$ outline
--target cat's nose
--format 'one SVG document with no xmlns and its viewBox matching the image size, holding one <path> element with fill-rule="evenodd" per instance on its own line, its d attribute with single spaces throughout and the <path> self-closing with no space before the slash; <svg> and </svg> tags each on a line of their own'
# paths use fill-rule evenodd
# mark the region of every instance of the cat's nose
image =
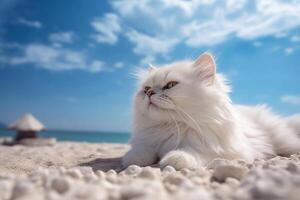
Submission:
<svg viewBox="0 0 300 200">
<path fill-rule="evenodd" d="M 151 90 L 146 91 L 148 92 L 146 93 L 149 98 L 156 93 L 154 91 L 150 89 Z"/>
</svg>

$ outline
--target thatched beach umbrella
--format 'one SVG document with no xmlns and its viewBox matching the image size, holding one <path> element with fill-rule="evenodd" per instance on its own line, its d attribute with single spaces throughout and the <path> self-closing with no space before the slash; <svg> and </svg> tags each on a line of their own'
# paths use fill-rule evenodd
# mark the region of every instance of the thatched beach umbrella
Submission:
<svg viewBox="0 0 300 200">
<path fill-rule="evenodd" d="M 38 136 L 38 132 L 43 130 L 45 129 L 44 125 L 35 118 L 32 114 L 29 113 L 22 116 L 22 117 L 10 126 L 10 128 L 16 130 L 17 132 L 17 134 L 15 140 L 18 141 L 19 141 L 25 138 L 37 138 Z"/>
</svg>

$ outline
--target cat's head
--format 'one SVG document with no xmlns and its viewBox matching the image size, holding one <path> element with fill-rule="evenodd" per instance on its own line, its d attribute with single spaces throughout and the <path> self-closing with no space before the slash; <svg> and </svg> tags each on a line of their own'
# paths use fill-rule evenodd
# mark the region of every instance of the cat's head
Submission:
<svg viewBox="0 0 300 200">
<path fill-rule="evenodd" d="M 135 99 L 135 113 L 139 115 L 138 117 L 142 115 L 154 120 L 165 121 L 172 120 L 172 116 L 178 119 L 181 115 L 185 115 L 184 113 L 191 115 L 195 112 L 199 114 L 205 114 L 205 112 L 211 112 L 210 109 L 223 98 L 228 98 L 227 94 L 230 89 L 224 82 L 222 76 L 216 73 L 216 64 L 213 56 L 209 53 L 204 53 L 193 62 L 189 61 L 184 61 L 172 63 L 159 68 L 151 67 L 146 71 L 139 73 L 140 84 Z"/>
</svg>

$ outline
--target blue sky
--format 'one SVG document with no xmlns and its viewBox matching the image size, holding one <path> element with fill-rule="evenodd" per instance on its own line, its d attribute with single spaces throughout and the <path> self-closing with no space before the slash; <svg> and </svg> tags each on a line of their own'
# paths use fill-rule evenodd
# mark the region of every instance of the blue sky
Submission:
<svg viewBox="0 0 300 200">
<path fill-rule="evenodd" d="M 58 0 L 1 0 L 0 6 L 0 121 L 10 123 L 25 112 L 31 112 L 49 128 L 62 129 L 117 131 L 129 131 L 131 124 L 131 104 L 135 88 L 135 81 L 130 74 L 136 67 L 147 67 L 148 63 L 158 65 L 184 59 L 194 59 L 204 51 L 211 51 L 216 55 L 218 71 L 226 74 L 230 79 L 233 86 L 232 98 L 235 103 L 251 105 L 265 103 L 284 116 L 300 112 L 300 0 L 259 0 L 255 1 L 237 0 L 220 1 L 216 0 L 132 0 L 128 1 L 118 0 L 114 1 L 94 0 L 85 1 L 81 0 L 64 1 Z"/>
</svg>

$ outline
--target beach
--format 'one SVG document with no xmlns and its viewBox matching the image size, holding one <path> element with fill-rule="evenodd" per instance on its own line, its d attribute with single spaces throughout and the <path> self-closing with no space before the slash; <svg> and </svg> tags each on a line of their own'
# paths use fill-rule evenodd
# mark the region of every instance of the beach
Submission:
<svg viewBox="0 0 300 200">
<path fill-rule="evenodd" d="M 8 146 L 0 145 L 0 200 L 10 199 L 23 200 L 47 199 L 51 200 L 66 199 L 86 199 L 95 200 L 110 199 L 114 200 L 123 199 L 194 199 L 243 199 L 247 200 L 254 199 L 289 199 L 294 200 L 299 199 L 300 191 L 300 155 L 296 154 L 289 157 L 282 157 L 278 156 L 268 160 L 256 160 L 252 163 L 248 163 L 242 160 L 236 160 L 232 161 L 220 159 L 216 159 L 207 166 L 203 166 L 194 170 L 184 169 L 177 171 L 170 165 L 161 170 L 157 165 L 145 167 L 141 167 L 133 165 L 125 169 L 121 169 L 121 158 L 130 147 L 125 144 L 95 143 L 65 142 L 57 142 L 49 146 L 26 146 L 22 145 Z"/>
</svg>

